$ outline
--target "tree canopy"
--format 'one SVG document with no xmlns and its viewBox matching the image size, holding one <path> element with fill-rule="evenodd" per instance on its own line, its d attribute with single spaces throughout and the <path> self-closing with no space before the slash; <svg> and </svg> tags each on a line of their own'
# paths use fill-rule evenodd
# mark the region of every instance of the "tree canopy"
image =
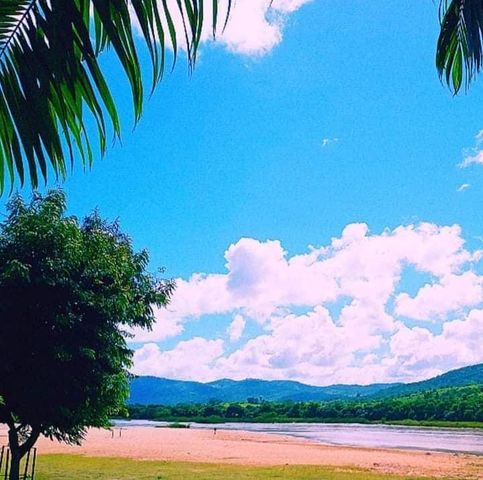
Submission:
<svg viewBox="0 0 483 480">
<path fill-rule="evenodd" d="M 81 223 L 74 217 L 66 216 L 66 199 L 63 191 L 55 190 L 43 196 L 36 193 L 28 204 L 17 195 L 9 202 L 7 219 L 0 225 L 0 360 L 0 422 L 8 425 L 12 460 L 19 460 L 34 443 L 40 434 L 70 443 L 77 443 L 82 439 L 87 427 L 106 427 L 112 415 L 122 408 L 128 393 L 128 371 L 132 353 L 126 343 L 127 329 L 136 326 L 150 328 L 154 320 L 153 306 L 165 306 L 173 289 L 173 282 L 161 280 L 146 272 L 148 257 L 146 251 L 134 252 L 130 239 L 119 229 L 119 224 L 106 222 L 96 213 L 91 214 Z"/>
</svg>

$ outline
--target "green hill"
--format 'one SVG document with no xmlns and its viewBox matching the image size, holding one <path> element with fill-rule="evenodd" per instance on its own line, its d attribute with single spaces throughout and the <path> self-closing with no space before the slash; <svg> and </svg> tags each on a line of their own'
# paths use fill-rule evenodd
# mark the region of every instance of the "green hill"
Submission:
<svg viewBox="0 0 483 480">
<path fill-rule="evenodd" d="M 428 380 L 406 384 L 376 384 L 363 386 L 359 385 L 335 385 L 322 387 L 314 386 L 292 381 L 269 381 L 254 379 L 249 379 L 238 381 L 227 379 L 223 379 L 208 383 L 175 380 L 153 377 L 136 377 L 131 382 L 130 404 L 151 405 L 173 405 L 181 403 L 206 403 L 212 400 L 227 402 L 237 402 L 244 401 L 250 398 L 271 401 L 318 401 L 347 400 L 363 398 L 374 399 L 394 397 L 446 387 L 462 386 L 476 384 L 483 384 L 483 364 L 479 364 L 454 370 Z"/>
<path fill-rule="evenodd" d="M 371 397 L 376 398 L 386 398 L 407 395 L 413 393 L 422 392 L 441 388 L 483 384 L 483 364 L 479 364 L 450 371 L 436 377 L 423 381 L 406 384 L 395 385 L 383 390 L 377 392 Z"/>
</svg>

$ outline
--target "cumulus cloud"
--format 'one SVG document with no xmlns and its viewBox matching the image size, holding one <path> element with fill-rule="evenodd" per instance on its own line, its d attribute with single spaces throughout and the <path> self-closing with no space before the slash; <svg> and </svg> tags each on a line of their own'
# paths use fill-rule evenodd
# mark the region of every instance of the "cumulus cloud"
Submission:
<svg viewBox="0 0 483 480">
<path fill-rule="evenodd" d="M 251 56 L 260 56 L 269 52 L 282 41 L 284 27 L 288 17 L 305 4 L 309 3 L 311 0 L 238 0 L 233 3 L 233 8 L 226 29 L 217 35 L 217 41 L 230 51 L 234 53 Z"/>
<path fill-rule="evenodd" d="M 213 376 L 211 370 L 212 365 L 215 360 L 223 354 L 223 340 L 208 340 L 198 337 L 189 340 L 180 342 L 172 350 L 162 351 L 156 343 L 147 343 L 141 348 L 135 351 L 133 359 L 134 367 L 132 371 L 134 374 L 158 376 L 159 377 L 178 378 L 198 380 L 210 380 Z"/>
<path fill-rule="evenodd" d="M 441 278 L 439 282 L 434 284 L 427 284 L 420 289 L 415 297 L 411 297 L 406 293 L 399 294 L 396 300 L 395 314 L 421 320 L 426 320 L 431 321 L 443 318 L 450 312 L 464 308 L 475 306 L 483 303 L 483 276 L 478 275 L 471 270 L 460 275 L 447 275 Z"/>
<path fill-rule="evenodd" d="M 228 4 L 228 0 L 220 0 L 219 5 L 219 21 L 216 38 L 216 44 L 221 46 L 233 53 L 248 56 L 262 56 L 269 52 L 282 41 L 284 27 L 290 15 L 312 0 L 237 0 L 233 2 L 228 22 L 225 29 L 223 29 Z M 201 42 L 209 42 L 213 41 L 210 20 L 212 16 L 212 2 L 205 2 L 204 9 L 205 24 L 201 36 Z M 173 21 L 182 39 L 183 23 L 177 9 L 176 0 L 168 0 L 168 5 L 172 7 Z"/>
<path fill-rule="evenodd" d="M 256 377 L 271 379 L 294 379 L 321 385 L 337 382 L 365 383 L 396 380 L 417 380 L 454 367 L 483 360 L 483 351 L 474 339 L 480 337 L 483 321 L 483 276 L 479 273 L 482 251 L 466 249 L 460 226 L 440 226 L 428 223 L 403 226 L 373 234 L 364 222 L 349 225 L 326 245 L 309 248 L 306 253 L 290 256 L 279 241 L 242 238 L 225 251 L 226 269 L 224 273 L 196 274 L 186 280 L 180 279 L 169 310 L 157 312 L 158 321 L 152 332 L 139 334 L 135 340 L 147 343 L 135 355 L 135 372 L 201 380 L 225 377 L 237 378 Z M 156 342 L 177 334 L 193 321 L 210 322 L 211 315 L 227 315 L 226 330 L 232 346 L 225 345 L 220 338 L 197 338 L 181 342 L 173 349 L 165 351 Z M 246 325 L 257 325 L 259 333 L 248 339 Z M 409 271 L 420 272 L 425 280 L 408 280 Z M 233 343 L 241 340 L 243 334 L 244 341 L 233 350 Z M 410 282 L 411 294 L 403 288 Z"/>
<path fill-rule="evenodd" d="M 130 332 L 138 342 L 154 341 L 161 341 L 179 334 L 183 331 L 182 318 L 179 314 L 174 314 L 169 305 L 167 308 L 154 308 L 155 323 L 152 330 L 148 330 L 137 327 L 130 330 Z"/>
<path fill-rule="evenodd" d="M 319 306 L 304 315 L 289 315 L 275 319 L 266 335 L 261 335 L 249 341 L 241 348 L 229 356 L 220 358 L 215 365 L 214 374 L 240 378 L 251 376 L 270 379 L 287 378 L 315 383 L 330 383 L 336 379 L 341 378 L 340 373 L 344 371 L 345 366 L 352 363 L 356 355 L 370 351 L 380 345 L 382 339 L 380 335 L 363 332 L 335 324 L 326 308 Z"/>
<path fill-rule="evenodd" d="M 417 372 L 423 372 L 424 377 L 432 376 L 457 366 L 479 363 L 483 360 L 481 349 L 481 339 L 483 335 L 483 309 L 477 309 L 469 311 L 465 318 L 445 323 L 442 329 L 442 334 L 434 335 L 428 330 L 419 327 L 409 328 L 401 323 L 396 334 L 390 340 L 391 356 L 384 360 L 388 368 L 389 373 L 393 374 L 395 378 L 399 377 L 403 379 L 410 378 Z"/>
</svg>

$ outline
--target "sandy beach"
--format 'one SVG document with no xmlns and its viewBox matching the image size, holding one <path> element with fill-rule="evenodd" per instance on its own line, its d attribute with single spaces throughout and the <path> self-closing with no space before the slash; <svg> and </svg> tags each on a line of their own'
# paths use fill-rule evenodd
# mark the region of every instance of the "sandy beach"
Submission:
<svg viewBox="0 0 483 480">
<path fill-rule="evenodd" d="M 156 428 L 152 427 L 130 427 L 122 430 L 115 429 L 113 437 L 111 431 L 94 429 L 90 430 L 82 446 L 69 446 L 43 438 L 37 443 L 39 454 L 60 453 L 94 456 L 121 457 L 146 460 L 184 461 L 206 463 L 225 463 L 246 465 L 319 465 L 341 467 L 356 467 L 379 472 L 439 478 L 444 477 L 463 479 L 483 479 L 483 457 L 470 455 L 398 450 L 392 449 L 378 449 L 323 445 L 287 436 L 236 431 L 228 431 L 218 430 L 215 436 L 212 430 Z"/>
</svg>

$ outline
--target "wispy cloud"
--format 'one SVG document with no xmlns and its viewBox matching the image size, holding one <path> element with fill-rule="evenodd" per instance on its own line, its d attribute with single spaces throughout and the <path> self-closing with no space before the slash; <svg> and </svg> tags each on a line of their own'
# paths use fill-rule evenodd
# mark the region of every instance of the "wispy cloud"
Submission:
<svg viewBox="0 0 483 480">
<path fill-rule="evenodd" d="M 227 330 L 228 336 L 229 334 L 230 341 L 234 342 L 238 341 L 241 337 L 245 328 L 246 322 L 242 315 L 237 314 L 230 325 Z"/>
<path fill-rule="evenodd" d="M 481 129 L 475 137 L 475 146 L 472 148 L 464 150 L 464 157 L 462 161 L 457 166 L 461 168 L 466 168 L 472 165 L 476 164 L 483 165 L 483 151 L 481 148 L 483 141 L 483 131 Z"/>
<path fill-rule="evenodd" d="M 339 139 L 335 137 L 333 138 L 324 138 L 322 141 L 322 147 L 324 148 L 329 146 L 338 142 L 339 140 Z"/>
<path fill-rule="evenodd" d="M 471 187 L 471 184 L 467 183 L 463 183 L 457 188 L 457 192 L 463 192 Z"/>
<path fill-rule="evenodd" d="M 462 162 L 457 165 L 461 168 L 466 168 L 474 164 L 478 164 L 483 165 L 483 150 L 481 150 L 472 155 L 468 155 L 464 158 Z"/>
</svg>

